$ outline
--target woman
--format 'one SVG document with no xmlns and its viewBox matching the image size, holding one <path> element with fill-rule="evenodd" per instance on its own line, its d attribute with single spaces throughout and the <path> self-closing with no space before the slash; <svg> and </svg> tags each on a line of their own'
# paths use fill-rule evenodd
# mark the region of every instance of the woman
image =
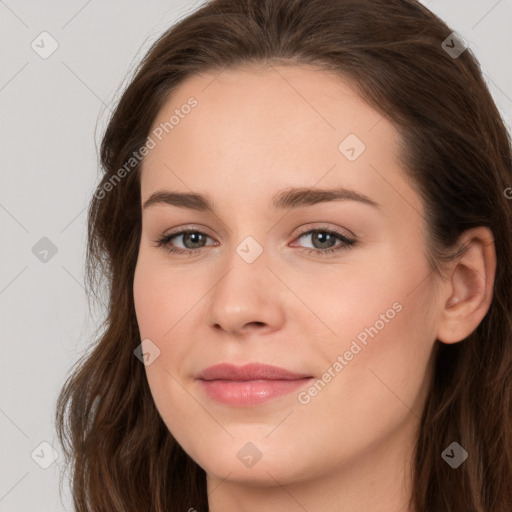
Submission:
<svg viewBox="0 0 512 512">
<path fill-rule="evenodd" d="M 323 511 L 494 512 L 512 510 L 512 295 L 512 209 L 505 190 L 512 185 L 511 142 L 473 54 L 440 19 L 414 0 L 213 0 L 171 28 L 151 47 L 111 117 L 100 150 L 105 173 L 90 204 L 88 254 L 90 284 L 106 275 L 110 291 L 108 316 L 93 351 L 81 360 L 59 396 L 56 421 L 68 461 L 73 464 L 73 494 L 76 511 Z"/>
</svg>

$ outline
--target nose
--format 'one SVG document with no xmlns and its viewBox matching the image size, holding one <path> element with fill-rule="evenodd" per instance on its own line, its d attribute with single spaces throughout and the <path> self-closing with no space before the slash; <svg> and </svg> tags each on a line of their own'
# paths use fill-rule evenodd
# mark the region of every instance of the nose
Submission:
<svg viewBox="0 0 512 512">
<path fill-rule="evenodd" d="M 219 279 L 212 292 L 209 296 L 210 303 L 208 313 L 209 323 L 214 329 L 238 336 L 255 332 L 263 334 L 280 329 L 284 321 L 283 305 L 285 300 L 283 286 L 267 265 L 268 262 L 264 251 L 254 262 L 249 263 L 234 252 L 228 263 L 227 269 Z"/>
</svg>

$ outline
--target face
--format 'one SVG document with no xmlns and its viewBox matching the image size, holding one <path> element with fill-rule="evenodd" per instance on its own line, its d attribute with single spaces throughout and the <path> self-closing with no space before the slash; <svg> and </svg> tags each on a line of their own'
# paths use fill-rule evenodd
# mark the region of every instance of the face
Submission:
<svg viewBox="0 0 512 512">
<path fill-rule="evenodd" d="M 440 301 L 425 256 L 424 205 L 407 180 L 398 158 L 399 135 L 385 117 L 364 103 L 343 79 L 315 69 L 279 66 L 274 69 L 244 68 L 189 78 L 174 92 L 153 122 L 154 146 L 144 160 L 141 176 L 142 205 L 154 197 L 143 210 L 142 233 L 133 291 L 140 334 L 153 357 L 145 369 L 156 407 L 178 443 L 210 476 L 234 482 L 291 483 L 336 474 L 364 460 L 376 462 L 379 457 L 408 450 L 426 398 Z M 278 374 L 273 383 L 256 375 L 202 381 L 198 372 L 218 363 L 229 363 L 239 367 L 251 362 L 272 365 L 306 377 L 286 381 Z M 200 200 L 187 201 L 181 196 L 154 193 L 200 194 L 210 201 L 210 208 L 201 208 Z M 176 115 L 168 134 L 160 126 Z M 318 193 L 344 189 L 346 194 Z"/>
</svg>

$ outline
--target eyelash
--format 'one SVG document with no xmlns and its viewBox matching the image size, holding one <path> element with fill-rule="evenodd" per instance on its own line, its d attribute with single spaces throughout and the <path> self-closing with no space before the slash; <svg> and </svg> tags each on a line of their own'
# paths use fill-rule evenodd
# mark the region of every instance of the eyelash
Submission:
<svg viewBox="0 0 512 512">
<path fill-rule="evenodd" d="M 309 254 L 313 254 L 321 256 L 328 254 L 335 253 L 352 248 L 357 244 L 356 240 L 347 237 L 341 233 L 331 228 L 323 227 L 306 230 L 298 234 L 297 238 L 319 232 L 328 234 L 333 236 L 344 244 L 335 248 L 320 249 L 300 247 L 298 248 Z M 155 246 L 163 248 L 169 253 L 174 254 L 199 255 L 204 247 L 196 249 L 184 249 L 172 247 L 168 245 L 173 238 L 189 233 L 198 233 L 207 237 L 212 238 L 202 231 L 189 229 L 179 231 L 163 236 L 155 241 Z"/>
</svg>

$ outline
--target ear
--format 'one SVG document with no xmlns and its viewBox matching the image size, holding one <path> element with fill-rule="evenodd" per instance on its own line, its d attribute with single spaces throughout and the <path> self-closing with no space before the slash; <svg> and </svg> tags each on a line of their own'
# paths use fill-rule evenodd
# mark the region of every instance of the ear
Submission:
<svg viewBox="0 0 512 512">
<path fill-rule="evenodd" d="M 459 241 L 468 247 L 465 254 L 459 258 L 451 268 L 449 279 L 446 283 L 446 292 L 443 299 L 444 305 L 440 315 L 437 336 L 438 340 L 445 343 L 456 343 L 466 338 L 476 329 L 488 311 L 492 300 L 496 266 L 496 258 L 494 238 L 490 229 L 486 227 L 476 227 L 465 232 Z"/>
</svg>

